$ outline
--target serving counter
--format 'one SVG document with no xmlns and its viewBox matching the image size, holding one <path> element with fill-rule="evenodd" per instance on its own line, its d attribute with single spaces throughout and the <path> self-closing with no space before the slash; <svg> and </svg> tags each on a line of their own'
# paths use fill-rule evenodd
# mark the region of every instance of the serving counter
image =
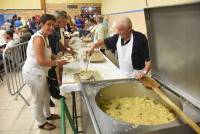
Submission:
<svg viewBox="0 0 200 134">
<path fill-rule="evenodd" d="M 127 77 L 120 72 L 119 68 L 116 67 L 106 56 L 102 54 L 105 60 L 101 62 L 94 63 L 90 63 L 88 67 L 88 70 L 92 70 L 92 71 L 96 72 L 97 81 L 100 80 L 120 79 L 127 78 Z M 80 60 L 78 61 L 72 62 L 64 66 L 63 78 L 62 82 L 64 83 L 62 84 L 75 83 L 77 83 L 76 82 L 73 75 L 76 73 L 78 73 L 86 68 L 86 63 L 83 63 L 85 62 Z"/>
<path fill-rule="evenodd" d="M 97 76 L 96 81 L 84 81 L 75 79 L 74 74 L 79 72 L 85 68 L 85 63 L 81 60 L 75 61 L 68 64 L 64 66 L 62 91 L 65 92 L 77 90 L 80 91 L 81 97 L 80 102 L 81 100 L 81 107 L 82 125 L 83 133 L 88 134 L 129 134 L 136 133 L 134 134 L 151 133 L 158 132 L 162 130 L 169 129 L 172 131 L 171 129 L 175 128 L 175 130 L 182 129 L 186 129 L 185 132 L 192 131 L 190 132 L 195 133 L 188 127 L 183 127 L 184 125 L 180 119 L 167 124 L 161 125 L 148 126 L 142 125 L 139 126 L 135 125 L 131 125 L 127 123 L 116 120 L 112 118 L 105 113 L 98 107 L 97 103 L 96 98 L 99 97 L 99 92 L 103 89 L 110 86 L 118 84 L 116 89 L 111 89 L 111 91 L 107 94 L 111 94 L 109 96 L 119 97 L 119 95 L 129 96 L 149 96 L 159 100 L 164 104 L 164 102 L 150 90 L 145 88 L 142 84 L 134 79 L 129 79 L 124 75 L 120 71 L 108 58 L 101 53 L 105 60 L 101 62 L 97 63 L 89 63 L 89 70 L 93 70 L 98 73 L 95 75 Z M 178 103 L 179 107 L 188 115 L 195 121 L 200 121 L 200 117 L 199 115 L 200 111 L 191 104 L 186 101 L 179 96 L 177 96 L 162 85 L 162 90 L 166 94 L 173 100 Z M 127 88 L 126 85 L 129 84 L 137 85 L 137 89 Z M 74 89 L 70 89 L 71 86 Z"/>
<path fill-rule="evenodd" d="M 161 85 L 161 90 L 175 103 L 192 119 L 196 122 L 200 121 L 200 64 L 199 60 L 200 54 L 199 52 L 200 48 L 199 42 L 200 28 L 199 24 L 200 20 L 200 3 L 198 2 L 193 4 L 164 7 L 157 7 L 145 9 L 145 16 L 147 27 L 151 60 L 152 64 L 152 77 L 158 81 Z M 143 96 L 152 97 L 159 100 L 158 96 L 150 90 L 141 85 L 141 83 L 133 79 L 129 79 L 122 75 L 117 67 L 114 65 L 105 57 L 105 61 L 101 63 L 92 63 L 89 65 L 89 69 L 93 69 L 99 74 L 95 81 L 83 81 L 79 79 L 79 84 L 76 85 L 81 91 L 82 128 L 85 134 L 142 134 L 177 134 L 175 133 L 189 134 L 196 133 L 179 118 L 175 121 L 160 125 L 139 125 L 129 124 L 112 118 L 107 114 L 103 112 L 97 104 L 97 100 L 102 99 L 106 96 L 108 98 L 134 96 Z M 70 63 L 64 67 L 63 86 L 67 83 L 73 83 L 75 82 L 71 74 L 79 72 L 79 71 L 86 66 L 80 62 L 75 63 Z M 161 99 L 160 101 L 162 104 L 168 106 Z M 107 92 L 107 94 L 102 94 L 103 90 Z M 131 85 L 133 86 L 126 86 Z"/>
</svg>

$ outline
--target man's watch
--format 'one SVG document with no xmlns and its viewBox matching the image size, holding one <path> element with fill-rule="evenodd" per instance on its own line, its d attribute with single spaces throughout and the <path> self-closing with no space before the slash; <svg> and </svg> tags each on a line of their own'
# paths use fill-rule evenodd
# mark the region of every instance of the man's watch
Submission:
<svg viewBox="0 0 200 134">
<path fill-rule="evenodd" d="M 148 71 L 144 70 L 141 72 L 146 75 L 148 73 L 146 72 Z"/>
</svg>

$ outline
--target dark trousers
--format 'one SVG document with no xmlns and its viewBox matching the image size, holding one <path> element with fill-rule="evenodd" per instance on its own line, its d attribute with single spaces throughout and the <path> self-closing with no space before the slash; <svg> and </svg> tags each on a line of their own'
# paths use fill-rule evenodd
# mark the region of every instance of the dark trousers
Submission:
<svg viewBox="0 0 200 134">
<path fill-rule="evenodd" d="M 50 94 L 53 98 L 60 99 L 61 97 L 60 93 L 59 84 L 57 78 L 55 67 L 52 67 L 48 72 L 48 76 L 50 76 L 46 79 L 48 79 L 48 85 L 50 93 Z"/>
</svg>

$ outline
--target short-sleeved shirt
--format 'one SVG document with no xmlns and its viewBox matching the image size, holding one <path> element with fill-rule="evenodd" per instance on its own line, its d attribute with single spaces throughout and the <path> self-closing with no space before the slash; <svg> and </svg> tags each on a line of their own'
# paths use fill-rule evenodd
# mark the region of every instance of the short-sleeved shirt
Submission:
<svg viewBox="0 0 200 134">
<path fill-rule="evenodd" d="M 23 25 L 21 21 L 20 20 L 16 20 L 14 23 L 15 27 L 19 27 Z"/>
<path fill-rule="evenodd" d="M 82 19 L 76 19 L 75 22 L 77 28 L 82 28 L 83 24 L 84 23 L 80 20 Z"/>
<path fill-rule="evenodd" d="M 10 40 L 7 44 L 5 48 L 6 49 L 17 45 L 17 42 L 13 40 Z"/>
<path fill-rule="evenodd" d="M 97 41 L 105 38 L 105 33 L 104 28 L 102 23 L 100 23 L 99 25 L 98 23 L 96 30 L 95 29 L 94 39 L 94 43 L 98 42 Z"/>
<path fill-rule="evenodd" d="M 147 39 L 145 35 L 139 32 L 135 31 L 132 32 L 133 36 L 133 47 L 131 51 L 132 51 L 131 57 L 132 59 L 132 64 L 134 69 L 139 70 L 143 69 L 145 65 L 145 61 L 150 61 L 149 52 L 148 43 Z M 111 37 L 104 39 L 105 46 L 113 52 L 115 52 L 117 49 L 117 43 L 119 36 L 120 35 L 116 34 Z M 128 42 L 124 43 L 123 39 L 121 39 L 121 45 L 126 45 L 127 43 Z"/>
</svg>

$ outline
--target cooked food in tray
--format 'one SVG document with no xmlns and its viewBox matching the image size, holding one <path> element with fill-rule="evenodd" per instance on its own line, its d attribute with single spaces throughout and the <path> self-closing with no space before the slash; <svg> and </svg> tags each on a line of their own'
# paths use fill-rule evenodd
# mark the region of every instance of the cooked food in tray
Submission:
<svg viewBox="0 0 200 134">
<path fill-rule="evenodd" d="M 72 62 L 77 60 L 73 57 L 74 56 L 68 55 L 66 56 L 62 56 L 58 59 L 66 60 L 68 62 Z"/>
<path fill-rule="evenodd" d="M 80 34 L 78 33 L 80 32 L 76 31 L 73 33 L 71 33 L 66 31 L 65 30 L 64 35 L 70 37 L 78 36 Z"/>
<path fill-rule="evenodd" d="M 90 62 L 95 63 L 101 62 L 105 61 L 105 59 L 103 55 L 99 50 L 95 50 L 91 56 L 91 58 Z M 88 60 L 87 59 L 85 55 L 84 60 Z"/>
<path fill-rule="evenodd" d="M 84 48 L 91 48 L 93 44 L 94 43 L 87 43 L 83 42 L 82 44 L 81 42 L 81 46 Z"/>
<path fill-rule="evenodd" d="M 89 37 L 84 37 L 83 40 L 85 42 L 92 42 L 92 39 Z"/>
<path fill-rule="evenodd" d="M 95 72 L 91 70 L 86 70 L 88 71 L 84 70 L 78 73 L 78 74 L 80 78 L 80 79 L 84 80 L 88 80 L 89 79 L 93 76 L 94 76 L 94 74 Z"/>
<path fill-rule="evenodd" d="M 98 104 L 101 109 L 106 113 L 112 117 L 119 120 L 132 124 L 141 125 L 156 125 L 168 123 L 175 120 L 176 118 L 175 114 L 172 112 L 166 107 L 157 101 L 149 98 L 147 97 L 125 97 L 121 98 L 116 98 L 109 101 L 104 101 L 100 104 Z"/>
<path fill-rule="evenodd" d="M 94 53 L 93 53 L 91 58 L 91 62 L 103 62 L 105 60 L 101 52 L 99 51 L 94 51 Z"/>
</svg>

